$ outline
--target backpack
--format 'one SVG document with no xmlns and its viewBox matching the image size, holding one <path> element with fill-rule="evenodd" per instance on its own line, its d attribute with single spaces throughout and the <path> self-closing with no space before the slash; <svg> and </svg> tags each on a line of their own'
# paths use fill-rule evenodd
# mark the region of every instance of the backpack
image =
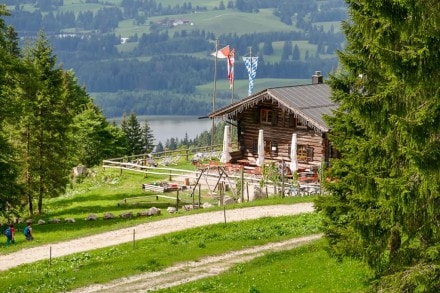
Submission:
<svg viewBox="0 0 440 293">
<path fill-rule="evenodd" d="M 23 232 L 25 236 L 28 236 L 30 234 L 29 227 L 27 226 L 25 227 Z"/>
<path fill-rule="evenodd" d="M 11 229 L 9 228 L 7 228 L 4 233 L 6 236 L 7 237 L 11 237 L 12 235 Z"/>
</svg>

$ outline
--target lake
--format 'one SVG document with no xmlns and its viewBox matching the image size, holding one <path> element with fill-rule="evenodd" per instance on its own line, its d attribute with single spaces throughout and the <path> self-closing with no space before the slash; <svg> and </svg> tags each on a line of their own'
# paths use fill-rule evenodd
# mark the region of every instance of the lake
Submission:
<svg viewBox="0 0 440 293">
<path fill-rule="evenodd" d="M 212 119 L 198 119 L 198 116 L 137 116 L 137 120 L 141 123 L 147 119 L 149 125 L 153 132 L 155 143 L 162 142 L 163 146 L 168 138 L 177 138 L 180 140 L 185 138 L 185 134 L 187 134 L 189 139 L 193 139 L 202 132 L 211 130 L 212 123 Z M 114 121 L 119 125 L 122 119 L 123 118 L 112 118 L 108 119 L 110 123 Z"/>
</svg>

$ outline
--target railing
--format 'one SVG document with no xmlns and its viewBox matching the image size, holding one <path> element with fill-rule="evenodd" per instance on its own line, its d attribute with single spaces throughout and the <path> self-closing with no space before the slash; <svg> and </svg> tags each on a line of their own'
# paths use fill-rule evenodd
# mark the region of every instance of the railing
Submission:
<svg viewBox="0 0 440 293">
<path fill-rule="evenodd" d="M 155 152 L 136 155 L 126 156 L 118 158 L 114 158 L 103 161 L 106 161 L 132 163 L 136 163 L 140 160 L 146 160 L 150 158 L 156 161 L 160 161 L 160 160 L 168 157 L 173 158 L 180 157 L 184 157 L 186 161 L 192 160 L 196 154 L 200 154 L 207 159 L 211 159 L 219 156 L 222 149 L 222 145 L 212 145 L 214 146 L 192 147 L 185 149 L 181 148 L 181 149 L 165 151 L 161 152 Z M 236 143 L 235 146 L 236 149 Z"/>
</svg>

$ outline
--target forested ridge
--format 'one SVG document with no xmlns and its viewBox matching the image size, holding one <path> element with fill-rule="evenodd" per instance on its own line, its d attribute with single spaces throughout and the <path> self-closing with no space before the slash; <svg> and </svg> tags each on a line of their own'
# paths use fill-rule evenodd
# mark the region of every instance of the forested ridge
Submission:
<svg viewBox="0 0 440 293">
<path fill-rule="evenodd" d="M 196 87 L 213 82 L 215 64 L 211 54 L 215 49 L 215 40 L 219 40 L 221 45 L 229 45 L 236 50 L 235 80 L 247 80 L 249 76 L 240 57 L 250 53 L 259 57 L 258 78 L 308 79 L 316 69 L 326 74 L 337 68 L 336 50 L 342 47 L 345 38 L 339 31 L 338 23 L 346 18 L 345 5 L 342 0 L 310 1 L 306 3 L 297 0 L 283 1 L 219 1 L 215 7 L 198 3 L 176 1 L 175 5 L 164 5 L 159 1 L 146 0 L 103 1 L 92 1 L 67 3 L 57 0 L 40 1 L 5 1 L 12 15 L 4 20 L 15 27 L 24 45 L 26 38 L 34 38 L 42 30 L 52 45 L 59 62 L 66 69 L 74 69 L 79 81 L 89 92 L 98 93 L 96 101 L 102 108 L 107 117 L 122 116 L 123 112 L 135 111 L 137 115 L 159 115 L 164 114 L 187 115 L 203 115 L 208 112 L 212 93 L 200 92 Z M 219 26 L 223 25 L 221 19 L 217 20 L 215 15 L 235 14 L 229 24 L 232 29 L 224 31 L 203 25 L 196 17 L 213 14 L 211 21 Z M 250 21 L 245 17 L 252 17 L 256 22 L 252 30 L 242 29 L 242 21 Z M 223 63 L 217 67 L 219 80 L 227 75 L 226 67 Z M 277 26 L 269 31 L 265 29 L 267 17 Z M 194 106 L 189 108 L 180 107 L 182 99 Z M 243 98 L 246 92 L 236 91 L 236 99 Z M 229 100 L 219 98 L 219 106 L 225 105 Z M 111 93 L 111 104 L 104 93 Z M 115 109 L 113 102 L 124 106 Z"/>
</svg>

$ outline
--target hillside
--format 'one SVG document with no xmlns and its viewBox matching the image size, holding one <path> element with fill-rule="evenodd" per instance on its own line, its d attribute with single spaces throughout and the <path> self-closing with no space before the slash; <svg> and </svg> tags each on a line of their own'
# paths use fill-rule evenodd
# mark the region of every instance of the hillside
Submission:
<svg viewBox="0 0 440 293">
<path fill-rule="evenodd" d="M 281 1 L 222 1 L 195 1 L 183 2 L 176 0 L 124 0 L 120 1 L 78 0 L 15 1 L 7 0 L 5 4 L 12 14 L 5 21 L 14 26 L 23 44 L 42 30 L 49 39 L 60 64 L 66 69 L 73 69 L 79 80 L 93 96 L 108 117 L 121 116 L 123 112 L 135 111 L 139 115 L 204 115 L 212 109 L 212 93 L 215 63 L 210 53 L 215 51 L 217 39 L 219 48 L 229 45 L 236 50 L 235 79 L 237 84 L 234 99 L 241 99 L 247 95 L 247 72 L 241 57 L 250 55 L 259 57 L 256 80 L 294 79 L 307 80 L 315 70 L 319 70 L 325 75 L 338 67 L 335 51 L 343 46 L 344 38 L 340 31 L 340 21 L 346 18 L 344 0 L 302 1 L 297 0 Z M 230 103 L 231 95 L 227 79 L 227 69 L 225 60 L 219 60 L 217 68 L 218 84 L 218 107 Z M 182 103 L 190 106 L 181 108 Z M 200 89 L 210 87 L 210 91 Z"/>
</svg>

